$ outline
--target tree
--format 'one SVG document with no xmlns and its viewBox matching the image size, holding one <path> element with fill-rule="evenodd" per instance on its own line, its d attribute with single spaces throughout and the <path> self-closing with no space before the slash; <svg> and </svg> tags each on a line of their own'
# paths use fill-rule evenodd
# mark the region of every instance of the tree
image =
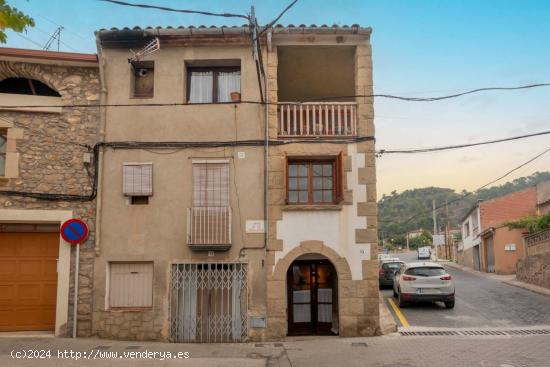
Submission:
<svg viewBox="0 0 550 367">
<path fill-rule="evenodd" d="M 414 249 L 425 246 L 431 246 L 433 241 L 432 236 L 428 231 L 424 230 L 421 234 L 415 237 L 414 237 L 409 240 L 409 248 Z"/>
<path fill-rule="evenodd" d="M 29 27 L 34 27 L 35 24 L 33 18 L 28 16 L 17 9 L 8 5 L 5 0 L 0 0 L 0 43 L 6 43 L 7 37 L 5 30 L 10 29 L 14 31 L 19 33 L 25 31 Z"/>
</svg>

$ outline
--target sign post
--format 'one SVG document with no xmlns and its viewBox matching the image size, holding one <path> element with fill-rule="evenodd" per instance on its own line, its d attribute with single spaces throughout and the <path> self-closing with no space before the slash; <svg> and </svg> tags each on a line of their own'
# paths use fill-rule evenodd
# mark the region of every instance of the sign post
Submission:
<svg viewBox="0 0 550 367">
<path fill-rule="evenodd" d="M 76 338 L 77 330 L 77 317 L 79 281 L 79 262 L 80 244 L 85 241 L 89 233 L 86 223 L 78 219 L 69 219 L 62 224 L 60 232 L 63 239 L 72 245 L 76 245 L 75 260 L 74 285 L 73 317 L 73 338 Z"/>
</svg>

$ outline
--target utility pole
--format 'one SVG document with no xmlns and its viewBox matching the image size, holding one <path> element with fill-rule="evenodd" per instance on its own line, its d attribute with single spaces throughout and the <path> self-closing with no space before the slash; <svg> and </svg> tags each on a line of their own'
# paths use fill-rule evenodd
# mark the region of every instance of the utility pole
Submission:
<svg viewBox="0 0 550 367">
<path fill-rule="evenodd" d="M 437 233 L 437 229 L 436 212 L 435 199 L 432 200 L 433 216 L 433 234 L 436 235 Z"/>
<path fill-rule="evenodd" d="M 407 231 L 406 234 L 406 241 L 407 251 L 409 251 L 409 231 Z"/>
<path fill-rule="evenodd" d="M 448 201 L 446 198 L 445 202 L 446 218 L 445 241 L 445 250 L 446 258 L 450 260 L 451 256 L 450 251 L 451 253 L 450 249 L 449 244 L 450 246 L 449 239 L 449 222 L 448 205 Z"/>
<path fill-rule="evenodd" d="M 436 212 L 435 199 L 432 199 L 432 206 L 433 224 L 433 236 L 437 235 L 437 227 Z M 435 246 L 436 256 L 437 257 L 439 257 L 439 253 L 438 246 Z"/>
</svg>

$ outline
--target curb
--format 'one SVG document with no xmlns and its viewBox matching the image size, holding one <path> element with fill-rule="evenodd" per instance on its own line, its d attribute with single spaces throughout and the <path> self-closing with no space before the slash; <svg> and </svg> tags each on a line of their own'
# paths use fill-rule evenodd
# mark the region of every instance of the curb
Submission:
<svg viewBox="0 0 550 367">
<path fill-rule="evenodd" d="M 385 335 L 397 332 L 398 330 L 397 324 L 394 319 L 390 311 L 387 306 L 385 301 L 381 294 L 379 296 L 379 335 Z"/>
</svg>

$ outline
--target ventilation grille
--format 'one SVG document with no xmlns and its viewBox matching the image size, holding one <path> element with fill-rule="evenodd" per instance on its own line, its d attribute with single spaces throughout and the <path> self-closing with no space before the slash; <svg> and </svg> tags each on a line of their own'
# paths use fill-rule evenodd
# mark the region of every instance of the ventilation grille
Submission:
<svg viewBox="0 0 550 367">
<path fill-rule="evenodd" d="M 443 330 L 421 331 L 401 331 L 398 333 L 402 336 L 506 336 L 529 335 L 550 335 L 550 329 L 513 329 L 509 330 Z"/>
</svg>

